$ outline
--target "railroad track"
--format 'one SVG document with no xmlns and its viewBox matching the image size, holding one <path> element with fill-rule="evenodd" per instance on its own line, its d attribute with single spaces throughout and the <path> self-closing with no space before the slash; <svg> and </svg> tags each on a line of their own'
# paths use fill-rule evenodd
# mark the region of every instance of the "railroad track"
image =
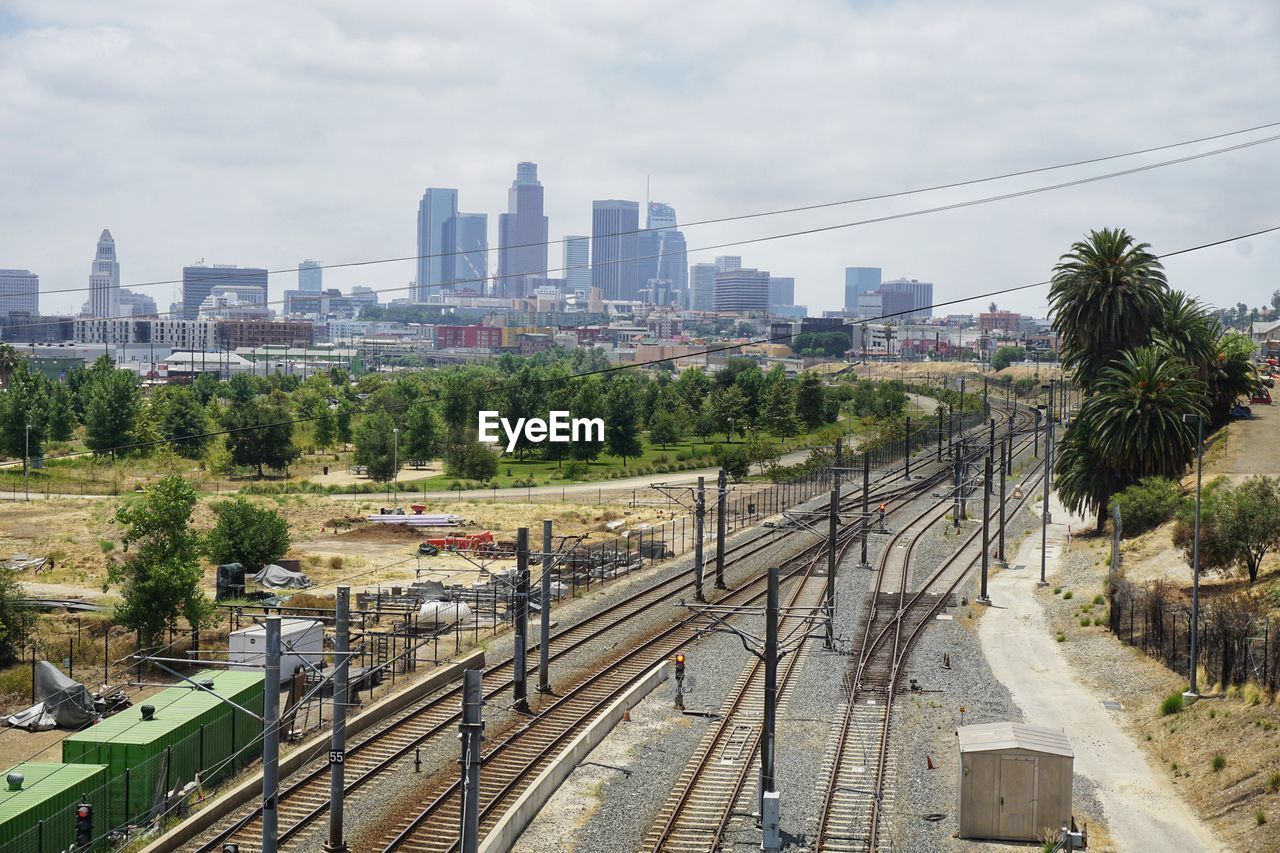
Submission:
<svg viewBox="0 0 1280 853">
<path fill-rule="evenodd" d="M 359 791 L 436 738 L 453 735 L 460 718 L 461 686 L 449 689 L 381 726 L 348 747 L 345 758 L 346 796 Z M 549 659 L 553 662 L 584 647 L 656 605 L 694 590 L 693 571 L 689 569 L 654 583 L 616 603 L 552 635 Z M 329 811 L 329 766 L 319 761 L 281 789 L 278 801 L 279 844 L 283 846 L 297 839 Z M 213 853 L 229 842 L 237 844 L 243 853 L 257 853 L 261 847 L 261 809 L 260 804 L 202 842 L 196 853 Z M 730 566 L 764 548 L 800 532 L 797 528 L 770 528 L 726 547 L 726 566 Z M 494 700 L 514 685 L 514 659 L 509 657 L 486 669 L 481 686 L 486 700 Z M 884 485 L 894 478 L 888 475 L 877 482 L 878 490 L 871 492 L 874 500 L 890 499 L 909 484 Z M 530 648 L 528 673 L 536 672 L 536 642 Z M 709 573 L 704 585 L 710 590 L 712 583 Z"/>
<path fill-rule="evenodd" d="M 915 591 L 911 590 L 911 554 L 929 527 L 946 517 L 946 501 L 919 515 L 917 522 L 898 531 L 882 551 L 864 617 L 862 639 L 856 663 L 846 675 L 846 701 L 841 705 L 839 722 L 824 762 L 824 787 L 815 850 L 863 853 L 880 850 L 881 824 L 893 803 L 897 767 L 889 748 L 894 699 L 901 690 L 905 662 L 916 639 L 938 612 L 953 601 L 955 592 L 982 555 L 981 527 L 976 528 Z M 1024 484 L 1024 497 L 1007 500 L 1016 510 L 1028 502 L 1042 475 L 1038 469 Z"/>
<path fill-rule="evenodd" d="M 480 834 L 482 838 L 524 788 L 525 783 L 538 775 L 554 758 L 559 749 L 644 674 L 696 638 L 702 629 L 696 616 L 688 616 L 654 634 L 635 647 L 621 652 L 598 670 L 586 674 L 553 703 L 525 725 L 490 747 L 482 757 L 482 784 L 479 796 Z M 402 820 L 380 846 L 380 850 L 423 853 L 459 850 L 460 784 L 455 778 L 429 797 L 425 806 L 415 816 Z M 725 594 L 718 603 L 726 605 L 744 605 L 759 600 L 766 592 L 766 578 L 759 575 Z M 821 556 L 823 543 L 818 542 L 787 562 L 781 580 L 787 582 L 806 575 Z"/>
</svg>

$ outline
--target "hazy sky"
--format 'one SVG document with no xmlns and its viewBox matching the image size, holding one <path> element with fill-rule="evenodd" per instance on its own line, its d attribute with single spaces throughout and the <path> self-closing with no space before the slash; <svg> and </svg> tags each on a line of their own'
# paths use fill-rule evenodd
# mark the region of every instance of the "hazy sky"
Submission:
<svg viewBox="0 0 1280 853">
<path fill-rule="evenodd" d="M 1273 0 L 1200 2 L 837 2 L 833 0 L 607 3 L 116 2 L 0 0 L 0 267 L 31 268 L 45 290 L 86 287 L 97 235 L 108 226 L 117 240 L 123 284 L 175 278 L 194 260 L 282 268 L 309 257 L 332 263 L 414 254 L 416 205 L 425 186 L 458 187 L 462 210 L 490 213 L 491 245 L 517 160 L 538 162 L 553 237 L 589 232 L 592 198 L 644 199 L 646 183 L 686 221 L 894 191 L 1130 150 L 1280 120 L 1280 14 Z M 741 253 L 745 264 L 796 277 L 797 300 L 816 312 L 841 305 L 845 265 L 881 266 L 885 274 L 934 281 L 938 301 L 1046 278 L 1056 257 L 1089 228 L 1121 224 L 1162 252 L 1280 223 L 1280 142 L 1141 175 L 947 213 L 707 253 L 691 252 L 690 262 Z M 1216 304 L 1263 304 L 1279 285 L 1280 233 L 1168 262 L 1170 282 Z M 1114 169 L 1103 165 L 878 203 L 685 230 L 690 248 L 932 206 Z M 413 276 L 413 262 L 326 271 L 326 286 L 404 287 Z M 1044 289 L 996 299 L 1004 307 L 1044 313 Z M 78 309 L 86 293 L 43 296 L 45 312 Z M 165 310 L 178 288 L 145 287 Z M 297 284 L 290 274 L 272 277 L 272 297 Z M 978 310 L 985 300 L 942 312 Z"/>
</svg>

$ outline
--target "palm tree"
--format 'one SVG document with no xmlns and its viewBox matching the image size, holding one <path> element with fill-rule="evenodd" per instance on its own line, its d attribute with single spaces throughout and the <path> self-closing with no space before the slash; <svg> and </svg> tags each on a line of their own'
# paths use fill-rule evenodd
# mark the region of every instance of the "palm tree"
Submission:
<svg viewBox="0 0 1280 853">
<path fill-rule="evenodd" d="M 1180 291 L 1172 290 L 1165 292 L 1162 298 L 1163 308 L 1152 331 L 1152 339 L 1154 343 L 1180 358 L 1194 369 L 1198 378 L 1207 383 L 1211 381 L 1219 363 L 1218 323 L 1212 314 L 1197 300 Z"/>
<path fill-rule="evenodd" d="M 1095 514 L 1097 521 L 1097 529 L 1100 533 L 1104 528 L 1108 509 L 1112 496 L 1130 484 L 1122 473 L 1110 465 L 1091 441 L 1087 428 L 1078 417 L 1068 427 L 1056 451 L 1057 457 L 1054 469 L 1054 487 L 1064 505 L 1078 515 Z"/>
<path fill-rule="evenodd" d="M 1217 424 L 1225 423 L 1230 417 L 1232 406 L 1240 396 L 1251 396 L 1259 386 L 1258 374 L 1253 361 L 1254 344 L 1247 336 L 1236 333 L 1225 333 L 1216 339 L 1216 370 L 1210 382 L 1211 399 L 1209 403 L 1213 421 Z"/>
<path fill-rule="evenodd" d="M 1087 394 L 1100 372 L 1123 350 L 1146 344 L 1153 328 L 1164 307 L 1161 297 L 1167 286 L 1162 266 L 1147 243 L 1137 243 L 1125 230 L 1104 228 L 1073 244 L 1069 252 L 1061 256 L 1054 269 L 1050 294 L 1050 304 L 1055 329 L 1060 335 L 1063 366 L 1074 374 Z"/>
<path fill-rule="evenodd" d="M 1181 419 L 1184 414 L 1206 415 L 1207 389 L 1186 363 L 1158 347 L 1144 346 L 1123 352 L 1115 362 L 1098 376 L 1092 395 L 1086 399 L 1078 419 L 1089 436 L 1089 442 L 1107 464 L 1131 482 L 1150 475 L 1180 477 L 1195 450 L 1195 432 Z"/>
</svg>

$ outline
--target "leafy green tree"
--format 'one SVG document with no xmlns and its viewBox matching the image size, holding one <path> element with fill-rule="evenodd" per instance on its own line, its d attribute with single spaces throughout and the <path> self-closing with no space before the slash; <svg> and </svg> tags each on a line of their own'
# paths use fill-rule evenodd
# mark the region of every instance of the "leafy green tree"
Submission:
<svg viewBox="0 0 1280 853">
<path fill-rule="evenodd" d="M 0 454 L 12 458 L 22 458 L 29 451 L 32 456 L 41 456 L 47 435 L 47 398 L 41 386 L 41 376 L 30 371 L 26 362 L 22 362 L 9 374 L 7 388 L 0 395 Z M 32 427 L 28 433 L 27 424 Z"/>
<path fill-rule="evenodd" d="M 76 424 L 75 412 L 73 395 L 68 387 L 61 383 L 46 383 L 46 422 L 49 438 L 55 441 L 69 441 L 73 436 Z"/>
<path fill-rule="evenodd" d="M 286 554 L 291 544 L 291 540 L 288 523 L 280 513 L 270 508 L 258 506 L 243 497 L 215 503 L 212 508 L 217 521 L 206 537 L 205 544 L 208 556 L 215 564 L 238 562 L 249 572 L 254 574 L 267 565 L 274 563 Z"/>
<path fill-rule="evenodd" d="M 655 412 L 650 421 L 649 436 L 650 443 L 666 448 L 670 445 L 679 443 L 681 437 L 679 420 L 673 413 L 660 409 Z"/>
<path fill-rule="evenodd" d="M 1073 512 L 1080 515 L 1095 514 L 1097 530 L 1102 531 L 1105 526 L 1107 508 L 1113 495 L 1128 486 L 1131 481 L 1123 474 L 1111 466 L 1093 441 L 1083 420 L 1077 418 L 1068 427 L 1055 448 L 1054 485 L 1063 504 Z"/>
<path fill-rule="evenodd" d="M 1123 529 L 1126 535 L 1138 535 L 1154 528 L 1172 519 L 1182 503 L 1181 489 L 1175 480 L 1161 477 L 1144 477 L 1137 483 L 1131 485 L 1115 494 L 1113 501 L 1120 506 Z"/>
<path fill-rule="evenodd" d="M 687 368 L 681 372 L 673 384 L 687 411 L 696 412 L 700 410 L 704 400 L 710 393 L 713 383 L 703 368 Z"/>
<path fill-rule="evenodd" d="M 781 454 L 777 444 L 770 442 L 765 434 L 759 431 L 752 431 L 748 436 L 746 449 L 749 462 L 758 465 L 760 474 L 768 474 L 776 466 Z"/>
<path fill-rule="evenodd" d="M 1202 570 L 1215 568 L 1224 569 L 1234 565 L 1248 576 L 1250 585 L 1256 584 L 1262 562 L 1266 555 L 1280 547 L 1280 479 L 1260 476 L 1249 478 L 1234 487 L 1219 478 L 1202 491 L 1200 553 Z M 1194 497 L 1184 501 L 1174 532 L 1174 545 L 1183 549 L 1190 564 L 1194 549 Z"/>
<path fill-rule="evenodd" d="M 635 402 L 636 389 L 635 384 L 631 377 L 623 377 L 612 380 L 607 397 L 608 416 L 605 422 L 605 443 L 607 452 L 622 459 L 625 469 L 628 458 L 639 457 L 643 451 Z"/>
<path fill-rule="evenodd" d="M 7 666 L 17 661 L 22 655 L 24 649 L 29 646 L 32 634 L 36 625 L 36 611 L 20 603 L 27 595 L 15 572 L 0 569 L 0 666 Z"/>
<path fill-rule="evenodd" d="M 1024 360 L 1026 353 L 1026 349 L 1019 347 L 1015 347 L 1003 346 L 998 348 L 992 356 L 990 364 L 992 369 L 998 372 L 1003 370 L 1014 362 Z"/>
<path fill-rule="evenodd" d="M 264 477 L 264 468 L 283 471 L 301 454 L 293 442 L 293 428 L 292 417 L 283 397 L 260 398 L 255 396 L 246 403 L 229 407 L 224 416 L 224 428 L 228 430 L 226 445 L 235 465 L 255 466 L 258 478 Z"/>
<path fill-rule="evenodd" d="M 1102 371 L 1124 350 L 1146 344 L 1164 309 L 1163 295 L 1167 287 L 1162 265 L 1147 243 L 1139 243 L 1123 229 L 1103 229 L 1090 232 L 1086 239 L 1075 243 L 1054 268 L 1049 300 L 1055 328 L 1059 332 L 1062 363 L 1088 392 Z"/>
<path fill-rule="evenodd" d="M 378 410 L 363 417 L 355 433 L 356 445 L 355 460 L 357 464 L 365 466 L 371 479 L 377 482 L 389 482 L 395 477 L 400 466 L 394 446 L 395 438 L 393 432 L 395 425 L 394 419 L 385 411 Z"/>
<path fill-rule="evenodd" d="M 575 398 L 571 410 L 575 418 L 608 418 L 609 412 L 599 377 L 592 376 L 578 381 Z M 605 449 L 605 441 L 593 441 L 580 440 L 569 445 L 570 455 L 573 459 L 590 463 L 597 458 Z"/>
<path fill-rule="evenodd" d="M 720 422 L 718 418 L 714 396 L 710 395 L 702 399 L 702 403 L 696 411 L 693 422 L 694 430 L 702 439 L 705 444 L 710 435 L 716 431 Z"/>
<path fill-rule="evenodd" d="M 453 442 L 446 448 L 444 456 L 446 474 L 454 477 L 479 480 L 489 480 L 498 473 L 498 455 L 479 442 L 473 433 L 468 440 Z"/>
<path fill-rule="evenodd" d="M 717 464 L 725 470 L 727 476 L 735 482 L 741 482 L 749 473 L 750 459 L 747 447 L 742 445 L 720 445 L 717 450 Z"/>
<path fill-rule="evenodd" d="M 409 408 L 406 419 L 406 430 L 401 439 L 405 458 L 424 462 L 435 458 L 439 451 L 441 440 L 441 426 L 433 405 L 429 400 L 422 398 L 415 401 Z"/>
<path fill-rule="evenodd" d="M 88 404 L 85 411 L 85 444 L 91 450 L 102 452 L 129 445 L 135 441 L 138 415 L 141 407 L 141 395 L 138 375 L 126 370 L 112 370 L 93 379 Z"/>
<path fill-rule="evenodd" d="M 355 405 L 349 400 L 344 399 L 339 404 L 334 417 L 337 440 L 342 443 L 347 444 L 352 442 L 353 438 L 352 425 L 356 409 Z"/>
<path fill-rule="evenodd" d="M 258 389 L 254 378 L 244 373 L 233 375 L 227 383 L 227 393 L 232 405 L 245 405 L 258 396 Z"/>
<path fill-rule="evenodd" d="M 207 406 L 211 400 L 217 396 L 220 384 L 218 378 L 210 373 L 199 373 L 192 382 L 191 391 L 203 407 Z"/>
<path fill-rule="evenodd" d="M 163 397 L 160 415 L 160 430 L 179 455 L 192 459 L 201 458 L 210 439 L 210 426 L 205 410 L 193 392 L 187 388 L 173 387 L 167 389 Z"/>
<path fill-rule="evenodd" d="M 814 430 L 823 424 L 825 419 L 825 404 L 826 390 L 820 377 L 815 373 L 808 371 L 800 374 L 797 381 L 796 396 L 796 415 L 807 430 Z"/>
<path fill-rule="evenodd" d="M 727 441 L 732 442 L 734 432 L 744 433 L 747 425 L 747 399 L 737 384 L 724 388 L 718 388 L 710 397 L 718 429 L 724 433 Z"/>
<path fill-rule="evenodd" d="M 8 387 L 10 377 L 22 360 L 13 346 L 6 343 L 0 343 L 0 387 Z"/>
<path fill-rule="evenodd" d="M 761 413 L 762 425 L 773 434 L 781 438 L 791 437 L 799 432 L 800 425 L 796 413 L 795 385 L 784 377 L 771 382 L 766 390 Z"/>
<path fill-rule="evenodd" d="M 123 602 L 115 611 L 115 621 L 139 632 L 143 645 L 158 645 L 165 629 L 175 627 L 181 615 L 196 632 L 210 621 L 213 609 L 201 586 L 200 537 L 189 528 L 196 499 L 195 489 L 178 475 L 164 478 L 118 509 L 115 520 L 125 528 L 123 543 L 129 555 L 125 561 L 108 565 L 108 584 L 120 585 Z"/>
<path fill-rule="evenodd" d="M 812 332 L 804 333 L 794 336 L 790 345 L 792 350 L 799 355 L 836 358 L 844 355 L 850 349 L 850 336 L 847 331 L 834 331 L 830 332 Z"/>
</svg>

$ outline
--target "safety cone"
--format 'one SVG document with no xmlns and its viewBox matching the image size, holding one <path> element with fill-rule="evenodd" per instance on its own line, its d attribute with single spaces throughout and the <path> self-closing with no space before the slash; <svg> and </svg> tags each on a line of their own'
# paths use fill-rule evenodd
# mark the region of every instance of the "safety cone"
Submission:
<svg viewBox="0 0 1280 853">
<path fill-rule="evenodd" d="M 926 755 L 927 765 L 927 769 L 931 770 L 935 769 L 934 761 L 933 763 L 931 756 Z"/>
<path fill-rule="evenodd" d="M 622 717 L 622 721 L 627 722 L 631 722 L 631 717 L 628 709 L 624 709 Z"/>
</svg>

